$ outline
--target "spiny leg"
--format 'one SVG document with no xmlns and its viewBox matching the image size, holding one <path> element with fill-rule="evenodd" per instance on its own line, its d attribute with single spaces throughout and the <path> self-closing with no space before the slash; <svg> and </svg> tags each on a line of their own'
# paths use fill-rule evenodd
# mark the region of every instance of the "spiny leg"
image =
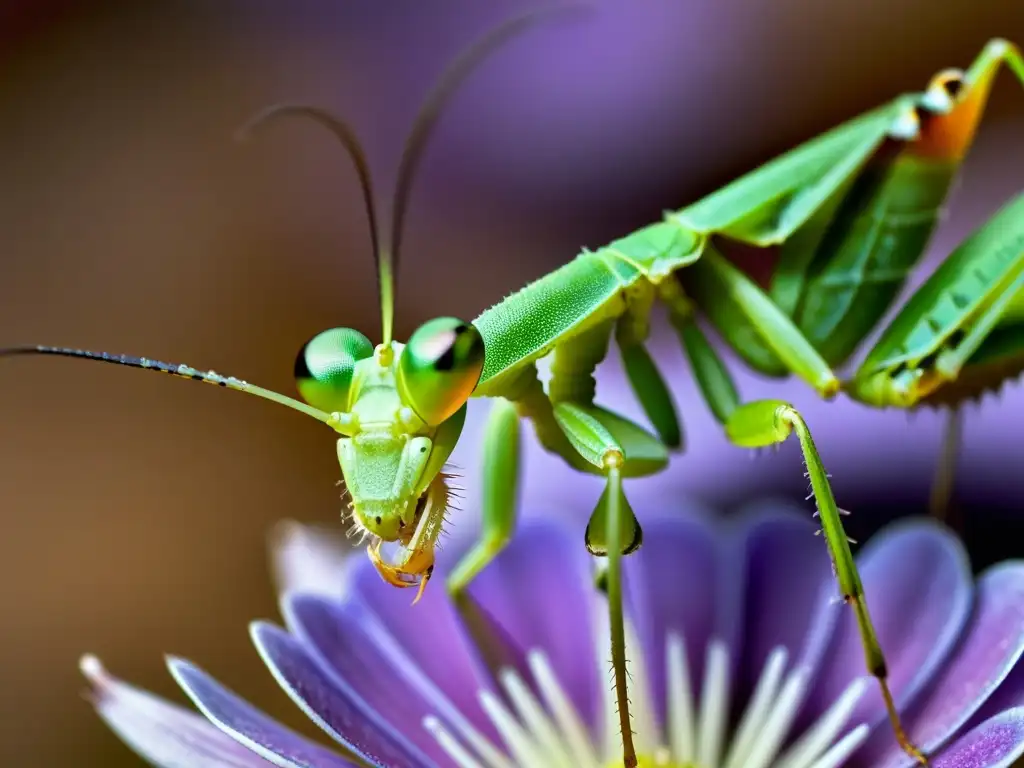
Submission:
<svg viewBox="0 0 1024 768">
<path fill-rule="evenodd" d="M 799 440 L 825 538 L 844 602 L 853 608 L 863 645 L 867 669 L 878 681 L 890 722 L 901 748 L 922 765 L 928 765 L 925 756 L 910 740 L 904 730 L 888 686 L 886 662 L 871 620 L 861 581 L 826 473 L 805 421 L 793 407 L 783 401 L 763 400 L 746 404 L 737 409 L 726 423 L 726 433 L 733 443 L 746 447 L 761 447 L 783 442 L 794 431 Z"/>
<path fill-rule="evenodd" d="M 621 478 L 626 459 L 621 445 L 590 409 L 565 402 L 555 405 L 554 412 L 559 424 L 577 451 L 606 477 L 606 487 L 592 515 L 587 528 L 587 547 L 594 554 L 607 555 L 607 566 L 603 575 L 604 590 L 608 604 L 613 677 L 623 750 L 623 764 L 628 768 L 635 768 L 637 764 L 629 707 L 622 587 L 621 557 L 639 547 L 642 540 L 642 532 L 622 490 Z"/>
<path fill-rule="evenodd" d="M 497 394 L 508 402 L 501 416 L 493 416 L 488 429 L 485 500 L 487 505 L 484 537 L 455 570 L 448 585 L 465 620 L 474 607 L 465 590 L 471 579 L 485 567 L 508 538 L 514 517 L 515 465 L 511 459 L 502 457 L 499 442 L 507 446 L 510 441 L 490 439 L 494 436 L 512 433 L 514 416 L 531 419 L 541 444 L 577 470 L 605 476 L 607 486 L 590 519 L 585 538 L 589 552 L 598 556 L 608 555 L 605 592 L 608 600 L 615 689 L 622 732 L 624 765 L 637 766 L 628 705 L 620 558 L 639 547 L 642 533 L 621 488 L 622 477 L 646 475 L 663 469 L 669 457 L 665 445 L 633 422 L 592 404 L 595 392 L 594 370 L 605 356 L 617 318 L 611 317 L 601 320 L 557 346 L 551 368 L 552 376 L 546 393 L 533 365 L 527 366 Z"/>
<path fill-rule="evenodd" d="M 666 281 L 662 290 L 662 296 L 669 308 L 671 322 L 680 335 L 698 383 L 714 414 L 724 426 L 729 440 L 740 447 L 759 448 L 779 444 L 795 431 L 800 443 L 829 552 L 844 601 L 854 609 L 868 670 L 878 681 L 890 722 L 898 742 L 903 750 L 922 765 L 927 765 L 927 759 L 906 735 L 888 686 L 886 662 L 871 620 L 859 575 L 826 473 L 804 420 L 790 404 L 775 400 L 754 401 L 740 406 L 735 386 L 725 366 L 695 322 L 691 307 L 682 292 Z M 799 363 L 810 373 L 816 367 L 815 355 Z M 772 322 L 777 329 L 786 330 L 786 322 Z M 801 350 L 798 341 L 789 345 L 791 350 Z M 759 312 L 771 312 L 769 307 L 760 307 L 751 319 Z M 823 371 L 815 378 L 828 381 Z"/>
<path fill-rule="evenodd" d="M 624 625 L 621 568 L 622 546 L 626 525 L 625 514 L 627 506 L 621 485 L 622 454 L 611 450 L 605 457 L 604 462 L 608 477 L 608 485 L 602 501 L 606 501 L 607 568 L 605 572 L 605 582 L 609 613 L 610 635 L 613 673 L 618 705 L 619 726 L 623 741 L 623 763 L 628 768 L 634 768 L 637 764 L 628 704 L 627 675 L 625 651 L 625 629 Z"/>
<path fill-rule="evenodd" d="M 549 391 L 554 419 L 575 453 L 606 478 L 606 487 L 589 521 L 586 532 L 587 549 L 594 555 L 608 557 L 600 581 L 608 605 L 613 677 L 625 766 L 637 765 L 629 708 L 622 587 L 621 557 L 639 548 L 642 541 L 642 531 L 622 489 L 622 477 L 651 474 L 664 467 L 669 457 L 665 444 L 632 422 L 593 404 L 595 390 L 593 372 L 607 351 L 613 324 L 609 319 L 556 348 Z M 656 369 L 640 361 L 642 329 L 635 325 L 636 317 L 627 315 L 618 320 L 619 340 L 625 343 L 624 356 L 644 372 L 633 381 L 643 405 L 661 431 L 671 435 L 675 414 Z"/>
</svg>

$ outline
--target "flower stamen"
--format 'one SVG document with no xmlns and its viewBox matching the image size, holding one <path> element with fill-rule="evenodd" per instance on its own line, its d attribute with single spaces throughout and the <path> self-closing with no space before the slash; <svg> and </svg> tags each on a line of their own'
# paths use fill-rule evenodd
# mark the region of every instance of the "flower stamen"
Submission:
<svg viewBox="0 0 1024 768">
<path fill-rule="evenodd" d="M 719 765 L 725 733 L 729 702 L 728 649 L 721 640 L 715 639 L 710 642 L 708 647 L 698 728 L 697 752 L 699 765 L 709 768 Z"/>
<path fill-rule="evenodd" d="M 485 768 L 485 766 L 472 757 L 451 733 L 446 730 L 438 718 L 431 716 L 426 716 L 423 722 L 424 727 L 433 735 L 440 745 L 456 763 L 459 768 Z"/>
<path fill-rule="evenodd" d="M 573 768 L 574 764 L 565 750 L 550 716 L 546 713 L 520 676 L 509 668 L 500 672 L 500 680 L 518 714 L 520 719 L 529 731 L 534 735 L 550 761 L 565 768 Z"/>
<path fill-rule="evenodd" d="M 485 712 L 494 724 L 517 764 L 521 766 L 531 766 L 542 765 L 543 755 L 538 753 L 536 746 L 530 738 L 525 728 L 520 725 L 512 714 L 494 694 L 486 690 L 479 693 L 480 702 Z"/>
<path fill-rule="evenodd" d="M 752 695 L 752 699 L 741 720 L 726 762 L 726 768 L 742 768 L 751 755 L 760 730 L 777 698 L 788 658 L 788 653 L 784 648 L 778 647 L 771 651 L 765 665 L 764 670 Z"/>
<path fill-rule="evenodd" d="M 836 742 L 871 680 L 865 677 L 852 682 L 825 713 L 780 756 L 780 750 L 790 736 L 812 678 L 812 669 L 801 665 L 786 671 L 790 653 L 781 646 L 771 650 L 730 744 L 727 740 L 730 703 L 730 651 L 725 641 L 715 638 L 708 643 L 701 691 L 693 691 L 684 638 L 672 631 L 666 636 L 666 721 L 660 733 L 640 642 L 631 623 L 625 624 L 634 712 L 641 721 L 636 740 L 640 765 L 673 768 L 837 768 L 859 747 L 869 733 L 866 726 L 855 727 Z M 491 691 L 479 692 L 480 705 L 504 741 L 504 754 L 479 733 L 467 734 L 457 721 L 454 729 L 463 732 L 461 741 L 435 716 L 425 718 L 424 725 L 459 768 L 515 768 L 543 766 L 554 768 L 600 768 L 605 765 L 621 765 L 614 694 L 606 691 L 602 725 L 592 734 L 542 651 L 533 648 L 526 657 L 536 688 L 532 688 L 517 670 L 505 668 L 497 676 L 510 704 Z M 608 645 L 599 641 L 598 659 L 606 658 Z"/>
<path fill-rule="evenodd" d="M 668 738 L 671 754 L 681 762 L 692 762 L 696 757 L 695 719 L 693 709 L 694 694 L 690 680 L 690 674 L 685 645 L 680 635 L 671 632 L 667 639 L 667 686 Z"/>
<path fill-rule="evenodd" d="M 567 745 L 575 761 L 573 765 L 599 765 L 599 760 L 587 731 L 585 724 L 559 681 L 545 654 L 537 649 L 528 653 L 528 663 L 541 694 L 559 729 L 564 736 Z"/>
<path fill-rule="evenodd" d="M 851 682 L 840 696 L 833 704 L 778 761 L 779 768 L 808 768 L 813 765 L 815 758 L 823 752 L 837 737 L 862 696 L 870 685 L 871 678 L 863 677 Z"/>
</svg>

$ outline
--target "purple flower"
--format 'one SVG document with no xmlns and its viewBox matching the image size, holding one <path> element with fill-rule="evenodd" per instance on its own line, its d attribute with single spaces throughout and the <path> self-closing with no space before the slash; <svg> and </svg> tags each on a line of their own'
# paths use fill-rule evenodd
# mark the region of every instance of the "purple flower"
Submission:
<svg viewBox="0 0 1024 768">
<path fill-rule="evenodd" d="M 276 550 L 286 630 L 262 621 L 250 627 L 258 651 L 284 690 L 336 744 L 331 752 L 273 721 L 186 660 L 169 658 L 170 671 L 206 719 L 112 678 L 92 656 L 82 661 L 97 711 L 128 744 L 157 766 L 348 766 L 363 762 L 386 766 L 613 766 L 619 753 L 612 712 L 603 609 L 591 583 L 591 565 L 576 527 L 537 518 L 527 521 L 506 551 L 474 582 L 471 592 L 503 639 L 504 665 L 493 665 L 494 649 L 471 642 L 438 581 L 414 609 L 407 594 L 384 585 L 363 557 L 342 564 L 346 551 L 307 528 L 291 526 Z M 806 514 L 763 502 L 729 522 L 684 510 L 645 518 L 645 544 L 625 561 L 634 726 L 642 766 L 753 768 L 760 766 L 903 766 L 911 763 L 894 742 L 876 684 L 866 676 L 852 613 L 832 598 L 836 594 L 825 549 Z M 870 541 L 859 556 L 868 602 L 889 661 L 891 686 L 909 732 L 937 766 L 1008 766 L 1024 750 L 1024 562 L 1000 563 L 973 580 L 963 546 L 950 532 L 926 520 L 893 524 Z M 449 546 L 439 561 L 439 571 L 449 567 L 459 546 Z"/>
</svg>

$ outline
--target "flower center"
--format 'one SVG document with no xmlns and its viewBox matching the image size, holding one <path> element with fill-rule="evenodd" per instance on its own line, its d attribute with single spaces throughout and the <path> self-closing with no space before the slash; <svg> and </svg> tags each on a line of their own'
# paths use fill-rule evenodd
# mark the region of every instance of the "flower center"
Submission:
<svg viewBox="0 0 1024 768">
<path fill-rule="evenodd" d="M 788 651 L 778 646 L 768 656 L 761 675 L 734 731 L 728 733 L 730 652 L 722 641 L 709 642 L 699 694 L 693 689 L 683 638 L 672 632 L 666 639 L 666 686 L 665 717 L 657 718 L 639 641 L 627 625 L 634 738 L 640 768 L 835 768 L 843 764 L 865 739 L 869 729 L 863 724 L 849 730 L 845 725 L 869 683 L 868 678 L 855 679 L 822 716 L 794 741 L 791 732 L 811 682 L 811 670 L 801 665 L 787 671 Z M 423 723 L 459 768 L 619 768 L 622 764 L 614 695 L 610 689 L 605 692 L 603 726 L 592 730 L 583 720 L 542 651 L 534 649 L 527 658 L 534 685 L 532 689 L 518 672 L 506 669 L 498 675 L 505 699 L 486 689 L 478 694 L 482 709 L 504 741 L 504 750 L 491 743 L 463 717 L 453 718 L 449 724 L 431 715 Z"/>
</svg>

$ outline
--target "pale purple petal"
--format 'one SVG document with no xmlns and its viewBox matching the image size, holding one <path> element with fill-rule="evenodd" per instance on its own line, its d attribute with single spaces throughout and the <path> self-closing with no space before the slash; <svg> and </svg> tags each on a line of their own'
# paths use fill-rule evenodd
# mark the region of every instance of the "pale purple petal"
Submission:
<svg viewBox="0 0 1024 768">
<path fill-rule="evenodd" d="M 739 696 L 750 694 L 772 649 L 780 645 L 789 651 L 790 664 L 803 664 L 815 669 L 833 632 L 837 613 L 833 610 L 820 615 L 821 606 L 835 593 L 829 557 L 824 540 L 815 535 L 816 527 L 808 511 L 786 503 L 761 503 L 752 506 L 742 529 L 743 560 L 746 564 L 746 586 L 744 599 L 742 660 L 737 688 Z"/>
<path fill-rule="evenodd" d="M 650 677 L 652 693 L 664 724 L 666 693 L 666 639 L 669 632 L 676 633 L 685 640 L 687 658 L 692 680 L 701 680 L 709 639 L 732 634 L 724 626 L 730 623 L 740 598 L 739 592 L 733 593 L 726 585 L 733 581 L 725 569 L 736 566 L 729 556 L 732 551 L 726 538 L 715 525 L 682 509 L 674 516 L 661 515 L 643 521 L 644 543 L 639 550 L 624 559 L 625 590 L 631 615 L 644 650 L 644 664 Z"/>
<path fill-rule="evenodd" d="M 1006 768 L 1024 753 L 1024 708 L 1016 708 L 1002 713 L 985 722 L 960 739 L 930 764 L 935 768 Z"/>
<path fill-rule="evenodd" d="M 575 531 L 564 525 L 543 518 L 522 522 L 511 542 L 469 587 L 470 594 L 500 626 L 523 654 L 535 648 L 544 650 L 573 704 L 588 722 L 596 723 L 602 694 L 595 657 L 594 612 L 597 605 L 593 583 L 591 559 L 585 548 L 583 528 Z"/>
<path fill-rule="evenodd" d="M 322 594 L 339 598 L 348 593 L 351 580 L 350 570 L 355 560 L 366 557 L 361 550 L 353 547 L 345 538 L 343 527 L 335 523 L 329 526 L 313 526 L 286 520 L 276 524 L 270 535 L 270 548 L 271 564 L 277 593 L 294 592 Z"/>
<path fill-rule="evenodd" d="M 443 572 L 437 569 L 420 602 L 412 607 L 413 590 L 399 589 L 384 583 L 369 560 L 353 564 L 351 600 L 368 607 L 413 662 L 444 694 L 461 711 L 468 713 L 478 709 L 477 691 L 489 685 L 489 679 L 479 662 L 459 618 L 445 592 Z"/>
<path fill-rule="evenodd" d="M 264 758 L 271 763 L 286 768 L 341 768 L 356 764 L 282 726 L 217 682 L 200 669 L 184 659 L 168 658 L 168 667 L 177 682 L 210 721 L 225 734 Z"/>
<path fill-rule="evenodd" d="M 448 755 L 422 724 L 427 715 L 458 716 L 454 709 L 412 663 L 398 642 L 383 629 L 369 610 L 360 604 L 341 605 L 335 601 L 314 595 L 292 595 L 284 601 L 284 610 L 289 629 L 308 646 L 329 671 L 337 676 L 394 728 L 401 731 L 427 755 L 446 763 Z M 434 669 L 443 670 L 447 665 L 444 656 L 434 659 Z M 406 610 L 417 612 L 426 623 L 431 615 L 407 605 Z"/>
<path fill-rule="evenodd" d="M 161 768 L 264 768 L 271 764 L 254 752 L 219 730 L 207 720 L 197 714 L 123 682 L 109 674 L 95 657 L 87 656 L 81 660 L 81 670 L 93 685 L 88 697 L 98 714 L 125 743 L 150 763 Z"/>
<path fill-rule="evenodd" d="M 964 729 L 971 729 L 982 722 L 1005 710 L 1024 706 L 1024 654 L 1017 659 L 1012 670 L 976 713 L 971 717 Z"/>
<path fill-rule="evenodd" d="M 362 702 L 347 684 L 326 673 L 299 641 L 280 628 L 264 622 L 257 622 L 250 627 L 253 640 L 261 656 L 279 683 L 309 718 L 333 738 L 367 761 L 388 768 L 417 768 L 436 765 L 401 733 L 394 730 L 375 712 Z"/>
<path fill-rule="evenodd" d="M 890 526 L 869 542 L 857 560 L 871 617 L 888 664 L 890 689 L 899 708 L 903 709 L 932 677 L 958 640 L 971 608 L 973 588 L 967 556 L 960 541 L 946 529 L 930 521 L 919 520 Z M 853 611 L 849 606 L 834 604 L 825 606 L 824 611 L 840 611 L 837 629 L 807 704 L 807 712 L 823 711 L 854 678 L 865 674 L 864 655 Z M 876 725 L 885 718 L 884 704 L 876 685 L 861 700 L 849 721 Z"/>
<path fill-rule="evenodd" d="M 1000 686 L 1024 652 L 1024 563 L 1007 563 L 988 569 L 978 581 L 973 614 L 960 645 L 938 674 L 937 679 L 905 716 L 904 724 L 915 743 L 927 753 L 933 752 L 950 739 Z M 888 728 L 879 727 L 864 750 L 865 762 L 887 768 L 911 764 L 894 743 Z"/>
</svg>

